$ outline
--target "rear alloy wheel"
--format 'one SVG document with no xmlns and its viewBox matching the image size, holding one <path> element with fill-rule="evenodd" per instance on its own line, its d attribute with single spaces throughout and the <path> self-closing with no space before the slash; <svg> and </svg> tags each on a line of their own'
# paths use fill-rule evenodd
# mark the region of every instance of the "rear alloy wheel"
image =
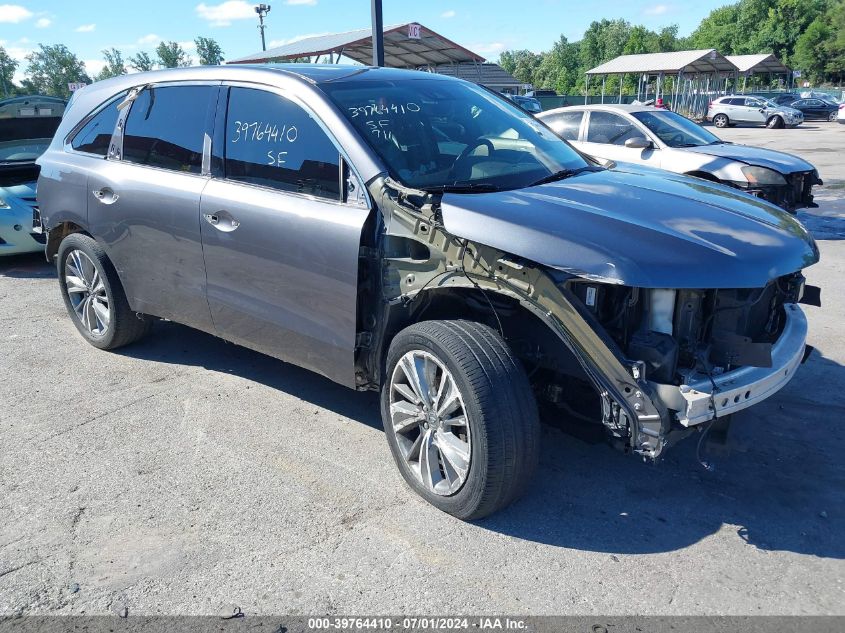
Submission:
<svg viewBox="0 0 845 633">
<path fill-rule="evenodd" d="M 767 122 L 766 127 L 770 129 L 780 129 L 784 127 L 784 123 L 783 119 L 779 115 L 775 115 L 770 118 Z"/>
<path fill-rule="evenodd" d="M 394 337 L 388 352 L 381 404 L 384 429 L 393 457 L 403 477 L 412 489 L 434 506 L 459 518 L 469 520 L 484 517 L 506 506 L 518 497 L 528 484 L 538 461 L 540 429 L 536 403 L 523 367 L 497 332 L 484 325 L 469 321 L 426 321 L 409 326 Z"/>
<path fill-rule="evenodd" d="M 717 114 L 713 119 L 713 124 L 718 128 L 726 128 L 729 124 L 729 120 L 726 114 Z"/>
<path fill-rule="evenodd" d="M 89 343 L 100 349 L 114 349 L 136 341 L 145 335 L 151 327 L 151 318 L 139 315 L 131 310 L 116 272 L 101 246 L 89 235 L 74 233 L 64 238 L 59 248 L 57 260 L 57 271 L 63 300 L 76 328 Z"/>
<path fill-rule="evenodd" d="M 838 112 L 834 111 L 830 113 L 829 114 L 827 120 L 830 122 L 835 122 L 837 118 L 837 113 Z"/>
</svg>

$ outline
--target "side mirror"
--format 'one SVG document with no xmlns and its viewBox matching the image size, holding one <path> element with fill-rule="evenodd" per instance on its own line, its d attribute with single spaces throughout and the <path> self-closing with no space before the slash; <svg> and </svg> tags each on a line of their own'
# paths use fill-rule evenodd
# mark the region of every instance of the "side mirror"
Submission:
<svg viewBox="0 0 845 633">
<path fill-rule="evenodd" d="M 626 148 L 635 149 L 649 149 L 653 148 L 653 142 L 643 137 L 635 137 L 626 140 L 624 144 Z"/>
</svg>

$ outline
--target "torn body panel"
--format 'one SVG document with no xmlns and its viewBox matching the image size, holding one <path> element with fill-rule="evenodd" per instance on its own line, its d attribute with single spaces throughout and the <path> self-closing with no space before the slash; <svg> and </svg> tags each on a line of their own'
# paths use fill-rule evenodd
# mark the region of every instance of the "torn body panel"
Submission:
<svg viewBox="0 0 845 633">
<path fill-rule="evenodd" d="M 443 221 L 447 205 L 440 196 L 406 188 L 387 179 L 374 183 L 370 190 L 384 213 L 379 250 L 381 313 L 371 320 L 379 326 L 370 338 L 382 342 L 371 347 L 364 372 L 371 385 L 378 385 L 381 348 L 402 325 L 421 318 L 432 296 L 458 292 L 481 294 L 464 301 L 492 312 L 491 326 L 499 328 L 506 339 L 517 348 L 518 333 L 507 332 L 507 301 L 512 301 L 541 322 L 554 338 L 543 345 L 564 348 L 577 362 L 577 368 L 599 396 L 601 407 L 600 420 L 610 437 L 643 457 L 657 459 L 673 434 L 750 406 L 774 393 L 787 383 L 803 356 L 807 323 L 796 304 L 803 290 L 803 277 L 795 271 L 762 283 L 760 288 L 702 289 L 677 288 L 665 289 L 634 286 L 596 270 L 566 270 L 532 262 L 511 252 L 454 235 Z M 558 380 L 542 384 L 532 381 L 538 397 L 556 401 L 560 382 L 577 374 L 555 362 L 542 362 L 556 352 L 545 350 L 539 355 L 521 349 L 520 357 L 527 367 L 550 369 L 558 374 Z M 810 256 L 816 245 L 801 239 Z"/>
<path fill-rule="evenodd" d="M 542 267 L 516 260 L 503 251 L 456 237 L 444 228 L 439 218 L 439 201 L 422 192 L 416 192 L 387 181 L 373 187 L 381 190 L 372 192 L 384 214 L 382 289 L 384 311 L 378 320 L 384 329 L 376 334 L 375 339 L 388 340 L 391 306 L 403 306 L 411 309 L 420 294 L 445 289 L 472 289 L 490 295 L 512 298 L 544 323 L 576 358 L 604 402 L 604 424 L 618 436 L 624 433 L 630 448 L 645 456 L 655 458 L 660 454 L 668 428 L 668 414 L 655 405 L 642 362 L 627 362 L 615 344 L 569 290 L 563 286 Z M 374 346 L 369 361 L 370 373 L 378 365 L 379 346 Z M 398 244 L 408 248 L 395 249 Z"/>
</svg>

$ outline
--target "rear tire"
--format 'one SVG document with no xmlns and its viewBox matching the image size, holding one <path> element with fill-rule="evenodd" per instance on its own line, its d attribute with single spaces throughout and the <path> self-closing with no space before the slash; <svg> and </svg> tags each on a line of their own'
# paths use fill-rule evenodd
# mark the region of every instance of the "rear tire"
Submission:
<svg viewBox="0 0 845 633">
<path fill-rule="evenodd" d="M 774 117 L 769 118 L 765 126 L 770 129 L 780 129 L 784 128 L 784 123 L 783 119 L 778 115 L 772 116 Z"/>
<path fill-rule="evenodd" d="M 715 127 L 720 128 L 724 128 L 728 127 L 730 122 L 728 117 L 724 114 L 718 114 L 713 117 L 713 123 Z"/>
<path fill-rule="evenodd" d="M 827 118 L 828 122 L 835 122 L 837 119 L 837 114 L 839 114 L 835 111 L 829 114 Z"/>
<path fill-rule="evenodd" d="M 149 332 L 152 322 L 150 318 L 136 313 L 131 310 L 116 272 L 102 248 L 93 238 L 81 233 L 74 233 L 64 238 L 59 247 L 57 259 L 57 269 L 61 294 L 71 319 L 79 332 L 90 344 L 100 349 L 109 350 L 118 348 L 139 340 Z"/>
<path fill-rule="evenodd" d="M 415 492 L 437 508 L 464 520 L 479 519 L 507 506 L 525 491 L 539 459 L 540 428 L 536 402 L 523 367 L 497 332 L 484 325 L 469 321 L 428 321 L 412 325 L 395 335 L 387 355 L 385 379 L 382 389 L 381 408 L 386 437 L 395 461 L 404 479 Z"/>
</svg>

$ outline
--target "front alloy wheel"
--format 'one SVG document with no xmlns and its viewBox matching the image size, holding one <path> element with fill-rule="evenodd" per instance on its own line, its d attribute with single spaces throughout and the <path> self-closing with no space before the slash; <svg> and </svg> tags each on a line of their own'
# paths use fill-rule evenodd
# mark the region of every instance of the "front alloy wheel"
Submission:
<svg viewBox="0 0 845 633">
<path fill-rule="evenodd" d="M 103 336 L 108 328 L 111 321 L 111 313 L 109 299 L 101 276 L 93 262 L 82 250 L 74 249 L 69 252 L 65 262 L 64 280 L 71 306 L 76 317 L 84 328 L 91 334 L 95 336 Z"/>
<path fill-rule="evenodd" d="M 416 322 L 396 334 L 387 353 L 385 379 L 382 386 L 381 409 L 386 438 L 400 473 L 411 488 L 432 505 L 461 519 L 478 519 L 501 509 L 518 497 L 527 486 L 538 460 L 540 427 L 535 399 L 523 367 L 500 334 L 483 324 L 462 319 Z"/>
<path fill-rule="evenodd" d="M 399 451 L 417 480 L 429 491 L 439 495 L 455 494 L 463 485 L 469 472 L 472 452 L 470 430 L 463 401 L 454 378 L 447 368 L 429 352 L 414 350 L 404 354 L 396 365 L 390 383 L 390 399 L 391 431 L 394 435 Z"/>
</svg>

